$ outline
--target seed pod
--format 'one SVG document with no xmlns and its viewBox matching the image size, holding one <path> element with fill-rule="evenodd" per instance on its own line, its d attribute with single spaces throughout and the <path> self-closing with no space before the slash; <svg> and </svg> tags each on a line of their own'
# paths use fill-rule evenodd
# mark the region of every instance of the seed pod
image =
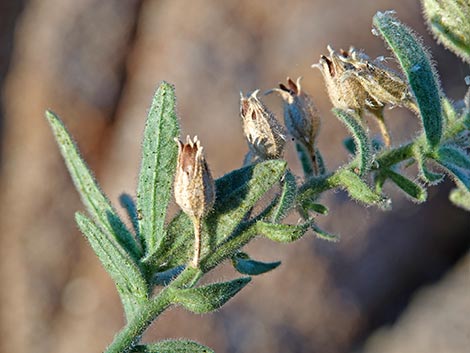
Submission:
<svg viewBox="0 0 470 353">
<path fill-rule="evenodd" d="M 285 133 L 283 128 L 274 116 L 260 100 L 257 96 L 260 90 L 256 90 L 252 94 L 245 97 L 241 92 L 240 97 L 240 115 L 242 119 L 243 129 L 246 138 L 250 149 L 256 158 L 260 160 L 275 159 L 281 157 L 285 144 Z"/>
<path fill-rule="evenodd" d="M 382 106 L 388 104 L 392 106 L 403 106 L 417 113 L 417 107 L 413 96 L 405 79 L 398 73 L 385 66 L 381 61 L 377 59 L 373 61 L 365 54 L 357 51 L 353 48 L 341 55 L 342 60 L 352 65 L 355 69 L 350 72 L 355 75 L 364 88 L 371 97 Z M 377 107 L 369 106 L 373 109 Z"/>
<path fill-rule="evenodd" d="M 318 112 L 310 95 L 303 91 L 300 84 L 301 78 L 300 76 L 296 82 L 287 77 L 287 86 L 281 83 L 279 84 L 279 88 L 275 88 L 267 92 L 267 94 L 274 92 L 278 93 L 284 101 L 284 119 L 287 130 L 309 153 L 315 173 L 318 174 L 318 166 L 316 162 L 316 156 L 315 145 L 320 126 L 320 117 Z"/>
<path fill-rule="evenodd" d="M 176 202 L 184 212 L 193 218 L 200 219 L 209 212 L 213 205 L 215 200 L 215 184 L 208 167 L 203 154 L 203 149 L 196 135 L 192 142 L 188 135 L 185 144 L 176 139 L 179 149 L 176 173 L 174 187 L 175 198 Z"/>
<path fill-rule="evenodd" d="M 329 57 L 322 55 L 318 64 L 311 66 L 320 69 L 323 76 L 329 97 L 334 107 L 345 110 L 351 109 L 356 111 L 360 116 L 366 106 L 366 102 L 370 100 L 370 104 L 375 104 L 379 105 L 365 90 L 353 73 L 355 68 L 348 62 L 342 59 L 341 55 L 328 46 Z"/>
</svg>

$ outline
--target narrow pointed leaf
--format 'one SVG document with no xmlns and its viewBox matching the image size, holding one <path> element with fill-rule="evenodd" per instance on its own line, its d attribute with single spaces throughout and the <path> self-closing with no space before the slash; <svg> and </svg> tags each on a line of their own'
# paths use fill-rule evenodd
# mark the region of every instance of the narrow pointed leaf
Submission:
<svg viewBox="0 0 470 353">
<path fill-rule="evenodd" d="M 135 304 L 144 302 L 147 297 L 147 285 L 139 269 L 130 257 L 121 246 L 108 237 L 104 232 L 87 217 L 77 212 L 76 215 L 76 221 L 82 233 L 87 239 L 104 267 L 115 283 L 126 311 L 127 318 L 133 315 Z"/>
<path fill-rule="evenodd" d="M 187 340 L 166 340 L 155 343 L 144 345 L 139 345 L 134 348 L 133 353 L 214 353 L 213 350 L 203 345 L 193 341 Z"/>
<path fill-rule="evenodd" d="M 156 273 L 153 280 L 153 284 L 155 285 L 166 286 L 170 283 L 185 269 L 185 265 L 180 265 L 165 271 Z"/>
<path fill-rule="evenodd" d="M 395 184 L 398 187 L 404 192 L 420 203 L 426 201 L 427 195 L 426 189 L 422 186 L 412 181 L 406 177 L 392 170 L 388 169 L 385 173 Z"/>
<path fill-rule="evenodd" d="M 439 148 L 438 155 L 438 159 L 445 162 L 450 163 L 456 166 L 470 171 L 470 156 L 461 149 L 455 146 L 449 145 L 444 145 Z"/>
<path fill-rule="evenodd" d="M 439 163 L 446 171 L 451 178 L 455 181 L 458 186 L 461 186 L 468 190 L 470 190 L 470 171 L 468 170 L 463 169 L 449 161 L 445 160 L 438 160 L 437 163 Z"/>
<path fill-rule="evenodd" d="M 349 170 L 345 169 L 342 169 L 336 173 L 333 178 L 333 183 L 338 187 L 345 189 L 348 193 L 351 198 L 362 203 L 370 205 L 376 205 L 382 208 L 386 209 L 390 207 L 390 200 L 382 195 L 375 192 L 356 174 Z"/>
<path fill-rule="evenodd" d="M 311 159 L 308 154 L 306 150 L 301 144 L 297 143 L 295 144 L 296 148 L 297 154 L 301 164 L 305 177 L 308 177 L 313 175 L 313 168 Z"/>
<path fill-rule="evenodd" d="M 328 232 L 322 229 L 317 225 L 316 224 L 312 224 L 312 228 L 314 232 L 319 238 L 329 241 L 334 242 L 338 242 L 340 239 L 339 235 Z"/>
<path fill-rule="evenodd" d="M 436 74 L 426 51 L 423 47 L 420 41 L 410 29 L 401 23 L 389 12 L 379 12 L 374 16 L 373 23 L 393 52 L 397 58 L 404 72 L 407 77 L 412 91 L 416 99 L 420 113 L 428 145 L 432 148 L 436 147 L 440 142 L 443 130 L 443 120 L 440 95 L 441 96 L 440 90 Z"/>
<path fill-rule="evenodd" d="M 164 235 L 164 225 L 167 209 L 171 196 L 171 189 L 176 166 L 178 147 L 174 140 L 179 134 L 179 127 L 175 109 L 175 98 L 174 87 L 164 81 L 156 91 L 147 117 L 142 148 L 142 159 L 137 192 L 137 208 L 139 215 L 139 233 L 143 240 L 147 254 L 152 253 L 158 248 Z"/>
<path fill-rule="evenodd" d="M 131 234 L 125 225 L 118 216 L 111 204 L 102 191 L 81 156 L 77 147 L 60 119 L 53 113 L 47 110 L 46 117 L 50 124 L 64 160 L 77 190 L 86 208 L 98 225 L 114 236 L 119 243 L 131 254 L 136 262 L 141 256 L 140 250 Z"/>
<path fill-rule="evenodd" d="M 251 279 L 250 277 L 244 277 L 227 282 L 215 283 L 200 287 L 187 289 L 171 289 L 172 301 L 175 304 L 179 304 L 189 311 L 200 314 L 207 313 L 217 310 L 249 283 Z"/>
<path fill-rule="evenodd" d="M 307 199 L 302 201 L 302 207 L 306 210 L 315 212 L 319 214 L 326 215 L 329 213 L 329 208 L 321 204 L 313 202 L 312 200 Z"/>
<path fill-rule="evenodd" d="M 362 175 L 369 170 L 373 160 L 373 153 L 370 140 L 368 135 L 366 131 L 360 122 L 360 117 L 354 113 L 350 113 L 340 109 L 334 108 L 333 112 L 347 128 L 351 134 L 354 141 L 354 150 L 358 160 L 359 164 L 360 175 Z"/>
<path fill-rule="evenodd" d="M 295 241 L 299 239 L 303 236 L 310 226 L 310 221 L 300 225 L 276 224 L 268 223 L 260 221 L 256 223 L 256 230 L 258 234 L 276 242 L 287 243 Z"/>
<path fill-rule="evenodd" d="M 430 171 L 426 165 L 426 158 L 421 148 L 414 148 L 413 154 L 418 166 L 419 174 L 422 180 L 431 185 L 436 185 L 441 182 L 444 178 L 444 174 L 438 172 Z"/>
<path fill-rule="evenodd" d="M 281 182 L 282 186 L 281 192 L 278 199 L 277 203 L 273 209 L 271 220 L 273 223 L 277 223 L 281 221 L 287 214 L 294 204 L 297 190 L 297 186 L 296 182 L 295 177 L 289 170 L 287 170 Z"/>
<path fill-rule="evenodd" d="M 138 215 L 135 203 L 131 196 L 128 194 L 124 193 L 120 195 L 119 200 L 121 206 L 126 210 L 128 217 L 131 222 L 137 238 L 140 238 L 139 234 L 138 219 Z"/>
<path fill-rule="evenodd" d="M 450 201 L 455 204 L 455 205 L 464 209 L 468 211 L 470 211 L 470 191 L 459 188 L 457 188 L 452 190 L 449 196 Z"/>
<path fill-rule="evenodd" d="M 232 264 L 236 270 L 240 273 L 247 275 L 259 275 L 270 271 L 278 267 L 282 263 L 279 261 L 267 263 L 254 260 L 250 259 L 248 255 L 244 253 L 237 253 L 232 259 Z"/>
</svg>

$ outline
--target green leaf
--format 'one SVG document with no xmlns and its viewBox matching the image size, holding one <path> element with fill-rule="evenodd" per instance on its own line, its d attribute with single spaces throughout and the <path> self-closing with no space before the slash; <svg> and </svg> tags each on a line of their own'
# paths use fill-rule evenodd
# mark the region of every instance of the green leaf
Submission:
<svg viewBox="0 0 470 353">
<path fill-rule="evenodd" d="M 277 223 L 281 221 L 287 214 L 294 204 L 296 196 L 297 188 L 295 177 L 289 170 L 287 170 L 282 180 L 281 179 L 282 188 L 281 192 L 272 213 L 271 220 L 273 223 Z"/>
<path fill-rule="evenodd" d="M 276 224 L 269 223 L 258 221 L 255 226 L 257 232 L 261 235 L 267 238 L 276 242 L 283 243 L 287 243 L 295 241 L 299 239 L 303 236 L 310 226 L 311 222 L 306 222 L 300 225 Z"/>
<path fill-rule="evenodd" d="M 463 150 L 455 146 L 449 145 L 444 145 L 439 148 L 438 153 L 438 160 L 445 161 L 452 164 L 456 166 L 470 171 L 470 156 Z"/>
<path fill-rule="evenodd" d="M 171 288 L 172 302 L 175 304 L 179 304 L 189 311 L 200 314 L 211 312 L 218 309 L 234 296 L 251 281 L 251 277 L 243 277 L 238 279 L 227 282 L 215 283 L 195 288 L 183 289 L 175 289 Z"/>
<path fill-rule="evenodd" d="M 137 262 L 141 256 L 141 252 L 132 235 L 120 219 L 109 201 L 101 190 L 80 154 L 78 149 L 62 122 L 53 112 L 47 110 L 46 115 L 70 174 L 83 203 L 90 214 L 96 221 L 100 227 L 104 229 L 116 239 L 133 258 Z"/>
<path fill-rule="evenodd" d="M 313 168 L 311 159 L 308 154 L 306 150 L 301 144 L 297 143 L 295 144 L 296 148 L 297 154 L 301 164 L 305 177 L 308 177 L 313 175 Z"/>
<path fill-rule="evenodd" d="M 119 196 L 119 201 L 121 206 L 126 210 L 128 217 L 132 224 L 132 226 L 137 236 L 137 238 L 139 238 L 138 215 L 135 203 L 131 196 L 128 194 L 124 193 Z"/>
<path fill-rule="evenodd" d="M 130 257 L 121 246 L 111 239 L 91 220 L 83 214 L 76 212 L 76 221 L 82 233 L 87 239 L 104 267 L 115 283 L 121 298 L 128 320 L 133 316 L 138 304 L 147 301 L 147 284 L 139 269 Z"/>
<path fill-rule="evenodd" d="M 394 182 L 397 187 L 398 187 L 404 192 L 420 203 L 426 201 L 427 197 L 427 193 L 425 189 L 420 185 L 412 181 L 406 177 L 390 169 L 384 171 L 387 177 Z"/>
<path fill-rule="evenodd" d="M 155 343 L 144 345 L 140 345 L 136 346 L 132 352 L 139 353 L 215 353 L 212 349 L 193 341 L 187 340 L 166 340 Z"/>
<path fill-rule="evenodd" d="M 320 228 L 316 224 L 312 224 L 312 229 L 317 236 L 322 239 L 333 242 L 338 242 L 340 239 L 339 235 L 327 232 Z"/>
<path fill-rule="evenodd" d="M 174 87 L 164 81 L 156 91 L 147 117 L 142 148 L 142 162 L 137 191 L 137 208 L 139 215 L 139 234 L 143 239 L 146 254 L 154 253 L 158 248 L 165 234 L 164 227 L 166 213 L 171 196 L 171 189 L 177 161 L 178 147 L 173 138 L 179 137 L 179 127 L 175 109 L 175 96 Z"/>
<path fill-rule="evenodd" d="M 168 270 L 156 273 L 153 280 L 153 284 L 155 285 L 166 286 L 170 283 L 186 268 L 185 265 L 180 265 L 175 267 Z"/>
<path fill-rule="evenodd" d="M 240 252 L 235 255 L 232 259 L 232 263 L 235 269 L 239 272 L 246 275 L 259 275 L 270 271 L 278 267 L 282 263 L 279 261 L 267 263 L 254 260 L 250 259 L 250 257 L 245 253 Z"/>
<path fill-rule="evenodd" d="M 467 170 L 465 170 L 458 166 L 447 160 L 437 160 L 438 163 L 444 168 L 451 178 L 455 181 L 457 185 L 465 188 L 470 191 L 470 172 Z"/>
<path fill-rule="evenodd" d="M 468 20 L 470 17 L 470 3 L 466 0 L 422 0 L 423 7 L 425 16 L 427 20 L 428 24 L 437 40 L 468 63 L 470 63 L 470 24 Z"/>
<path fill-rule="evenodd" d="M 449 196 L 450 201 L 455 204 L 455 205 L 464 209 L 468 211 L 470 211 L 470 192 L 466 190 L 459 188 L 457 188 L 452 190 Z"/>
<path fill-rule="evenodd" d="M 370 188 L 358 175 L 347 169 L 341 169 L 333 176 L 332 181 L 336 187 L 340 187 L 346 190 L 351 198 L 355 200 L 363 203 L 369 205 L 376 205 L 384 209 L 388 209 L 390 206 L 390 200 L 382 195 L 377 193 L 370 189 Z"/>
<path fill-rule="evenodd" d="M 420 178 L 426 182 L 431 185 L 436 185 L 441 182 L 444 178 L 444 174 L 436 172 L 429 170 L 426 164 L 426 158 L 422 150 L 419 146 L 413 149 L 413 154 L 418 166 Z"/>
<path fill-rule="evenodd" d="M 428 145 L 432 148 L 436 147 L 440 142 L 443 130 L 443 121 L 439 86 L 437 76 L 426 51 L 422 45 L 420 40 L 416 38 L 411 29 L 401 23 L 389 12 L 378 12 L 374 17 L 373 24 L 381 34 L 397 58 L 407 77 L 412 91 L 416 99 L 420 113 Z"/>
<path fill-rule="evenodd" d="M 307 199 L 306 199 L 302 201 L 302 207 L 306 210 L 315 212 L 323 215 L 327 215 L 329 212 L 329 208 L 321 204 L 316 203 L 311 200 Z"/>
<path fill-rule="evenodd" d="M 360 121 L 360 117 L 354 113 L 350 113 L 340 109 L 334 108 L 333 112 L 343 123 L 347 127 L 353 138 L 355 147 L 354 146 L 355 153 L 359 162 L 359 170 L 361 176 L 369 170 L 374 158 L 370 140 L 368 135 L 366 131 L 362 125 Z"/>
<path fill-rule="evenodd" d="M 230 236 L 253 207 L 264 195 L 284 175 L 286 168 L 286 162 L 278 160 L 271 160 L 240 168 L 216 180 L 216 200 L 213 210 L 204 221 L 206 226 L 203 232 L 201 257 L 205 255 L 210 248 L 214 248 Z M 167 228 L 167 236 L 165 240 L 165 250 L 159 258 L 154 257 L 146 258 L 146 262 L 158 261 L 172 267 L 185 263 L 191 254 L 193 243 L 193 228 L 190 220 L 185 214 L 179 213 L 169 224 Z"/>
</svg>

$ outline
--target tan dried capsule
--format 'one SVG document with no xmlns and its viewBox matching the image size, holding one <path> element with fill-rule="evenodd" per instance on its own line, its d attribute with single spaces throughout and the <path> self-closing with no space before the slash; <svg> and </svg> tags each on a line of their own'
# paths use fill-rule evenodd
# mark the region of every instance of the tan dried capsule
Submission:
<svg viewBox="0 0 470 353">
<path fill-rule="evenodd" d="M 351 64 L 355 68 L 351 72 L 356 76 L 369 95 L 373 97 L 375 101 L 380 103 L 380 105 L 403 106 L 417 113 L 418 111 L 414 98 L 405 79 L 398 73 L 389 68 L 383 64 L 383 59 L 371 60 L 366 54 L 357 51 L 351 47 L 349 51 L 342 56 L 343 60 Z"/>
<path fill-rule="evenodd" d="M 251 94 L 246 97 L 240 92 L 240 115 L 242 119 L 243 130 L 249 146 L 250 150 L 256 159 L 263 160 L 279 158 L 282 154 L 285 144 L 285 133 L 283 128 L 274 116 L 260 100 L 257 96 L 260 90 L 256 90 Z"/>
<path fill-rule="evenodd" d="M 342 59 L 342 55 L 338 53 L 328 45 L 329 57 L 322 55 L 318 64 L 311 65 L 321 70 L 324 79 L 328 94 L 334 107 L 346 110 L 349 109 L 355 110 L 360 116 L 366 107 L 366 101 L 371 101 L 371 103 L 375 103 L 372 97 L 366 92 L 357 78 L 351 74 L 354 67 L 349 63 Z"/>
<path fill-rule="evenodd" d="M 215 184 L 207 164 L 203 153 L 203 149 L 196 135 L 192 141 L 188 135 L 185 144 L 177 139 L 174 140 L 178 143 L 178 156 L 174 187 L 175 201 L 181 208 L 192 220 L 194 225 L 195 241 L 195 248 L 192 266 L 197 268 L 200 256 L 201 222 L 202 218 L 211 210 L 215 201 Z"/>
<path fill-rule="evenodd" d="M 320 117 L 318 112 L 310 95 L 303 91 L 301 85 L 301 76 L 295 82 L 288 77 L 287 80 L 287 86 L 280 82 L 279 88 L 275 88 L 267 92 L 267 94 L 274 92 L 278 93 L 284 101 L 284 119 L 286 127 L 291 136 L 301 144 L 308 152 L 311 159 L 315 175 L 319 173 L 319 169 L 317 161 L 315 148 L 316 140 L 320 127 Z"/>
</svg>

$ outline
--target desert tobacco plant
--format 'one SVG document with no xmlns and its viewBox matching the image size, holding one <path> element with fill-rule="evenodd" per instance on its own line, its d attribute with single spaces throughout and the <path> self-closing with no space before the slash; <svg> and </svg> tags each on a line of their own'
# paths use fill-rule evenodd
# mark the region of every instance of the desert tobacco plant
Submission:
<svg viewBox="0 0 470 353">
<path fill-rule="evenodd" d="M 389 208 L 392 202 L 382 191 L 383 184 L 390 181 L 417 203 L 427 199 L 427 188 L 441 181 L 447 173 L 458 186 L 450 193 L 450 201 L 470 211 L 470 159 L 469 155 L 470 93 L 462 103 L 452 104 L 439 87 L 437 73 L 419 39 L 390 12 L 375 14 L 373 32 L 382 37 L 399 62 L 403 73 L 394 72 L 381 60 L 371 60 L 366 54 L 354 49 L 337 52 L 329 47 L 329 55 L 321 57 L 318 65 L 334 107 L 333 112 L 347 128 L 351 136 L 344 142 L 351 155 L 350 161 L 334 171 L 328 170 L 316 144 L 319 132 L 320 118 L 310 95 L 301 88 L 300 80 L 290 80 L 269 91 L 279 94 L 284 104 L 285 129 L 262 102 L 258 90 L 240 98 L 240 116 L 249 151 L 242 167 L 213 181 L 198 137 L 181 142 L 178 121 L 175 111 L 175 94 L 173 86 L 164 82 L 157 89 L 147 119 L 142 147 L 142 160 L 136 197 L 122 194 L 119 201 L 128 213 L 130 228 L 121 218 L 103 193 L 81 157 L 75 144 L 59 118 L 49 110 L 46 115 L 76 187 L 89 214 L 76 213 L 77 224 L 115 283 L 124 308 L 126 324 L 105 352 L 211 352 L 209 348 L 192 341 L 168 340 L 152 344 L 144 344 L 139 341 L 147 327 L 166 309 L 178 305 L 196 313 L 207 313 L 218 309 L 250 282 L 252 276 L 260 275 L 276 268 L 281 262 L 262 263 L 253 259 L 242 250 L 254 237 L 263 236 L 277 242 L 286 243 L 300 239 L 309 229 L 325 240 L 337 241 L 337 237 L 319 228 L 315 221 L 318 214 L 328 214 L 328 209 L 319 202 L 323 191 L 344 188 L 352 199 L 366 205 Z M 406 107 L 414 111 L 422 123 L 422 129 L 406 144 L 395 146 L 385 125 L 383 110 L 386 105 Z M 231 281 L 200 285 L 199 280 L 227 259 L 242 276 Z M 282 156 L 288 133 L 295 142 L 304 173 L 303 177 L 294 176 Z M 376 117 L 382 132 L 382 140 L 372 139 L 362 115 L 367 111 Z M 453 30 L 452 14 L 443 15 L 438 12 L 431 26 L 445 18 L 445 35 L 453 44 L 460 33 Z M 172 188 L 176 202 L 183 210 L 166 223 L 167 209 L 172 197 Z M 303 221 L 294 225 L 281 223 L 287 214 L 298 211 Z M 451 48 L 464 57 L 470 48 L 463 35 L 461 41 Z M 272 189 L 275 195 L 258 212 L 254 206 Z M 410 164 L 418 165 L 419 175 L 411 178 L 403 173 Z M 447 0 L 466 11 L 466 2 Z M 445 46 L 449 42 L 439 37 Z M 427 1 L 438 6 L 441 2 Z"/>
</svg>

